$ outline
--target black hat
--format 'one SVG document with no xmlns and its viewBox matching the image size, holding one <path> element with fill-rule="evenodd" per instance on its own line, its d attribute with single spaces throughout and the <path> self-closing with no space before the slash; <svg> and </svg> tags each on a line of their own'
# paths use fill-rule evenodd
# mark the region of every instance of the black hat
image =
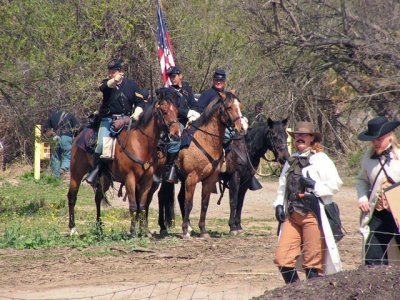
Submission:
<svg viewBox="0 0 400 300">
<path fill-rule="evenodd" d="M 255 104 L 255 108 L 263 108 L 264 102 L 263 101 L 259 101 Z"/>
<path fill-rule="evenodd" d="M 108 70 L 112 71 L 113 70 L 121 70 L 122 68 L 122 62 L 119 60 L 115 60 L 111 61 L 108 65 Z"/>
<path fill-rule="evenodd" d="M 176 66 L 171 66 L 171 67 L 167 69 L 167 73 L 165 73 L 169 76 L 172 75 L 176 75 L 181 74 L 181 70 Z"/>
<path fill-rule="evenodd" d="M 384 135 L 392 131 L 397 127 L 400 125 L 400 122 L 396 120 L 397 121 L 388 121 L 387 117 L 381 116 L 379 116 L 372 119 L 367 123 L 368 129 L 362 132 L 358 135 L 358 139 L 362 141 L 371 141 L 383 136 Z"/>
<path fill-rule="evenodd" d="M 221 69 L 216 69 L 218 70 L 215 70 L 213 77 L 214 80 L 226 80 L 226 75 L 225 71 Z"/>
</svg>

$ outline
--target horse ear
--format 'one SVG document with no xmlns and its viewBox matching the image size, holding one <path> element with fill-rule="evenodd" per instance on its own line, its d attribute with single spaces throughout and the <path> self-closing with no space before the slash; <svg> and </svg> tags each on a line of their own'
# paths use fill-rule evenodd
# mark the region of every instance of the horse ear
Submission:
<svg viewBox="0 0 400 300">
<path fill-rule="evenodd" d="M 285 118 L 287 119 L 282 120 L 282 123 L 284 127 L 286 127 L 288 122 L 289 117 Z"/>
<path fill-rule="evenodd" d="M 225 101 L 226 99 L 226 94 L 223 92 L 218 92 L 219 95 L 222 100 Z"/>
<path fill-rule="evenodd" d="M 267 123 L 270 128 L 274 127 L 273 126 L 274 121 L 270 118 L 268 116 Z"/>
<path fill-rule="evenodd" d="M 234 88 L 229 91 L 235 96 L 237 96 L 237 89 Z"/>
</svg>

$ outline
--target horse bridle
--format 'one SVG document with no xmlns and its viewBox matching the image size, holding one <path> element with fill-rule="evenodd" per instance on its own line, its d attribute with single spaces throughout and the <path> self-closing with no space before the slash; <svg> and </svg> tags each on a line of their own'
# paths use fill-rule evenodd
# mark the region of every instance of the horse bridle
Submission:
<svg viewBox="0 0 400 300">
<path fill-rule="evenodd" d="M 268 162 L 277 162 L 277 155 L 276 157 L 275 152 L 278 153 L 278 147 L 282 147 L 286 146 L 284 144 L 280 144 L 276 145 L 276 142 L 275 144 L 274 139 L 272 133 L 272 129 L 270 129 L 269 131 L 268 129 L 267 135 L 271 143 L 271 148 L 273 149 L 269 149 L 274 153 L 274 159 L 272 160 L 267 159 L 264 155 L 264 159 Z"/>
<path fill-rule="evenodd" d="M 226 108 L 225 103 L 228 103 L 237 98 L 234 98 L 232 93 L 228 93 L 226 99 L 224 100 L 221 98 L 218 99 L 222 100 L 224 111 L 227 116 L 228 116 L 229 122 L 231 124 L 227 124 L 223 122 L 227 127 L 232 127 L 237 120 L 240 120 L 241 116 L 235 117 L 237 118 L 232 119 Z M 238 101 L 240 101 L 239 98 Z"/>
<path fill-rule="evenodd" d="M 172 125 L 176 123 L 180 123 L 178 119 L 175 119 L 169 122 L 166 122 L 164 118 L 164 114 L 161 108 L 160 102 L 159 104 L 158 102 L 156 105 L 156 114 L 159 119 L 161 122 L 162 126 L 162 130 L 164 134 L 170 138 L 169 130 Z M 163 99 L 160 101 L 166 101 L 174 105 L 174 104 L 171 100 Z"/>
</svg>

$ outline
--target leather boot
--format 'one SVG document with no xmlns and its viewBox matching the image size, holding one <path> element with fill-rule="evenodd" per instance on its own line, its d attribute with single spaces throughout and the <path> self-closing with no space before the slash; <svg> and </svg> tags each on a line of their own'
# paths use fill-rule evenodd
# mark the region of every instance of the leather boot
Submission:
<svg viewBox="0 0 400 300">
<path fill-rule="evenodd" d="M 167 153 L 167 154 L 164 173 L 163 180 L 170 183 L 178 183 L 178 176 L 177 171 L 175 165 L 175 160 L 178 155 L 179 152 L 175 152 L 177 153 Z"/>
<path fill-rule="evenodd" d="M 261 189 L 262 187 L 261 183 L 259 182 L 255 176 L 252 176 L 249 188 L 252 192 L 253 191 Z"/>
<path fill-rule="evenodd" d="M 285 282 L 287 284 L 293 283 L 299 280 L 299 278 L 296 269 L 292 267 L 279 267 L 279 271 L 280 271 Z"/>
<path fill-rule="evenodd" d="M 100 154 L 96 153 L 94 155 L 94 163 L 93 168 L 89 175 L 87 176 L 86 181 L 88 183 L 92 186 L 94 186 L 97 184 L 99 171 L 100 171 L 100 164 L 101 160 L 100 158 Z"/>
<path fill-rule="evenodd" d="M 305 268 L 306 278 L 309 279 L 319 277 L 321 276 L 318 274 L 318 270 L 315 268 Z"/>
</svg>

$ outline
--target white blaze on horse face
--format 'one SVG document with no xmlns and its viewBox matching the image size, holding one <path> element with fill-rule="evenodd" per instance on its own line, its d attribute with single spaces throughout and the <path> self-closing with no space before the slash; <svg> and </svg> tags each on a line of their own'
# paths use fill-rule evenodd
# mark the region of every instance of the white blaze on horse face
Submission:
<svg viewBox="0 0 400 300">
<path fill-rule="evenodd" d="M 235 98 L 233 103 L 234 107 L 236 110 L 240 118 L 240 121 L 242 126 L 241 130 L 242 130 L 246 131 L 248 126 L 246 123 L 246 122 L 243 117 L 242 112 L 241 114 L 240 104 L 239 100 L 236 98 Z"/>
</svg>

